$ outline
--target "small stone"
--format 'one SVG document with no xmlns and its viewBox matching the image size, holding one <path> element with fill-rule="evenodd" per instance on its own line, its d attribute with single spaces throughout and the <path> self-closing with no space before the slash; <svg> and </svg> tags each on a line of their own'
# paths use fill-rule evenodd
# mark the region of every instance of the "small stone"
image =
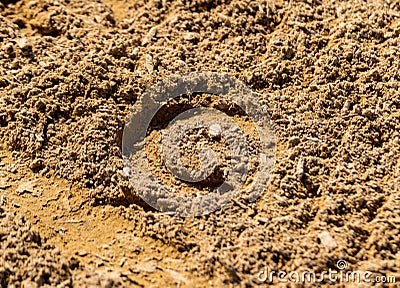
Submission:
<svg viewBox="0 0 400 288">
<path fill-rule="evenodd" d="M 139 54 L 140 51 L 138 47 L 135 47 L 132 52 L 130 56 L 130 57 L 132 60 L 137 58 Z"/>
<path fill-rule="evenodd" d="M 35 133 L 35 137 L 39 142 L 43 142 L 44 140 L 44 138 L 39 134 Z"/>
<path fill-rule="evenodd" d="M 148 33 L 148 36 L 150 39 L 156 36 L 158 30 L 159 29 L 155 26 L 151 28 Z"/>
<path fill-rule="evenodd" d="M 124 167 L 123 170 L 123 175 L 127 177 L 130 177 L 131 173 L 131 169 L 128 167 Z"/>
<path fill-rule="evenodd" d="M 80 256 L 80 257 L 84 257 L 88 255 L 88 252 L 84 250 L 77 252 L 76 254 Z"/>
<path fill-rule="evenodd" d="M 122 267 L 123 267 L 127 259 L 128 258 L 124 257 L 120 259 L 122 260 L 119 262 L 119 266 Z"/>
<path fill-rule="evenodd" d="M 32 45 L 29 41 L 28 38 L 24 37 L 25 38 L 20 38 L 16 40 L 16 42 L 20 49 L 22 53 L 22 55 L 26 56 L 30 56 L 28 55 L 32 54 Z"/>
<path fill-rule="evenodd" d="M 332 250 L 338 247 L 337 243 L 336 242 L 333 238 L 328 231 L 324 231 L 320 233 L 319 232 L 318 236 L 321 241 L 322 245 L 329 249 L 330 250 Z"/>
<path fill-rule="evenodd" d="M 297 178 L 302 178 L 304 174 L 304 158 L 302 157 L 301 156 L 298 162 L 296 170 L 296 175 L 299 177 Z"/>
<path fill-rule="evenodd" d="M 145 64 L 147 69 L 150 74 L 153 73 L 154 69 L 153 59 L 151 55 L 150 54 L 146 54 L 145 59 L 146 63 Z"/>
<path fill-rule="evenodd" d="M 156 36 L 158 30 L 159 29 L 155 26 L 151 28 L 148 33 L 144 38 L 142 42 L 142 44 L 143 46 L 147 44 Z"/>
<path fill-rule="evenodd" d="M 199 230 L 202 231 L 204 230 L 204 223 L 200 223 L 199 226 Z"/>
<path fill-rule="evenodd" d="M 31 7 L 29 8 L 36 6 L 38 4 L 37 1 L 30 1 L 29 3 L 28 1 L 28 5 L 27 3 L 28 7 Z"/>
<path fill-rule="evenodd" d="M 222 130 L 220 125 L 218 124 L 212 124 L 209 128 L 209 135 L 213 137 L 218 137 L 222 134 Z"/>
<path fill-rule="evenodd" d="M 20 184 L 15 191 L 18 195 L 21 195 L 25 193 L 34 193 L 36 191 L 35 186 L 35 185 L 32 181 L 28 181 Z"/>
</svg>

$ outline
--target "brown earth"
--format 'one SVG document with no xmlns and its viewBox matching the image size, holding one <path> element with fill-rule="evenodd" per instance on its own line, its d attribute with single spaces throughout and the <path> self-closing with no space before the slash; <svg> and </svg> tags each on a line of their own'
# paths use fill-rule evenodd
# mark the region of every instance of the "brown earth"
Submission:
<svg viewBox="0 0 400 288">
<path fill-rule="evenodd" d="M 400 91 L 400 4 L 395 1 L 208 1 L 113 1 L 22 0 L 0 2 L 0 246 L 0 282 L 2 287 L 33 287 L 45 285 L 62 287 L 115 286 L 169 287 L 177 285 L 190 287 L 267 285 L 257 281 L 257 273 L 266 266 L 271 270 L 320 272 L 335 269 L 338 259 L 347 260 L 349 270 L 368 270 L 381 275 L 394 275 L 400 282 Z M 171 75 L 189 71 L 225 72 L 243 82 L 261 95 L 259 101 L 271 116 L 277 139 L 276 163 L 264 196 L 254 204 L 237 197 L 228 208 L 203 217 L 191 218 L 172 217 L 153 210 L 137 196 L 122 172 L 121 140 L 123 127 L 130 110 L 146 88 Z M 327 281 L 326 285 L 347 286 Z"/>
</svg>

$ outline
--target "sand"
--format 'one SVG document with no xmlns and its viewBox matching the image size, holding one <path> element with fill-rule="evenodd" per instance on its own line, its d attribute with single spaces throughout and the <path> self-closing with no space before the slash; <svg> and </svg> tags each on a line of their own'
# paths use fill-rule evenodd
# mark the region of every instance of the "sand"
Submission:
<svg viewBox="0 0 400 288">
<path fill-rule="evenodd" d="M 265 286 L 256 277 L 264 269 L 290 272 L 339 270 L 337 262 L 345 259 L 348 270 L 372 271 L 374 275 L 395 276 L 400 282 L 400 132 L 400 50 L 400 5 L 395 1 L 207 1 L 115 1 L 22 0 L 1 2 L 0 7 L 0 167 L 0 282 L 2 287 L 35 287 L 44 285 L 63 287 L 117 286 L 166 287 L 179 285 L 185 287 L 239 287 Z M 209 71 L 228 74 L 259 94 L 258 105 L 268 112 L 276 138 L 276 156 L 269 183 L 259 200 L 250 203 L 239 195 L 225 208 L 200 217 L 172 217 L 154 209 L 141 199 L 125 175 L 121 149 L 124 125 L 142 94 L 154 84 L 173 75 L 195 71 Z M 156 133 L 150 134 L 148 140 L 156 147 L 148 153 L 155 172 L 165 185 L 185 190 L 188 185 L 176 182 L 161 165 Z M 347 283 L 325 280 L 326 285 L 345 287 Z M 158 117 L 161 127 L 169 116 Z M 195 190 L 208 188 L 201 184 Z"/>
</svg>

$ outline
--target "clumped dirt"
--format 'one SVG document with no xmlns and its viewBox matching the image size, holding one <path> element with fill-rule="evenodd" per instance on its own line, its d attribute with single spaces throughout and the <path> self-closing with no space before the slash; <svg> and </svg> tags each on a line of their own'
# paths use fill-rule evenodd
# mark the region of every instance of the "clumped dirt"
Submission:
<svg viewBox="0 0 400 288">
<path fill-rule="evenodd" d="M 149 127 L 145 150 L 148 160 L 148 165 L 152 173 L 163 186 L 174 190 L 176 195 L 185 193 L 185 196 L 195 197 L 196 193 L 203 193 L 207 194 L 219 187 L 226 179 L 224 171 L 229 171 L 232 156 L 235 151 L 232 152 L 225 138 L 220 136 L 212 136 L 207 126 L 200 129 L 192 129 L 181 139 L 177 143 L 173 142 L 173 149 L 178 149 L 178 154 L 182 163 L 186 169 L 200 169 L 199 151 L 203 148 L 209 148 L 215 153 L 216 159 L 215 167 L 210 171 L 209 175 L 202 175 L 204 179 L 198 182 L 188 181 L 183 181 L 177 177 L 172 176 L 173 171 L 166 164 L 165 156 L 162 150 L 162 139 L 172 136 L 170 134 L 177 133 L 179 128 L 173 128 L 173 120 L 179 115 L 191 109 L 205 109 L 210 108 L 221 111 L 230 116 L 234 122 L 232 124 L 236 124 L 245 135 L 250 155 L 249 164 L 246 182 L 243 187 L 248 186 L 257 171 L 260 147 L 260 141 L 256 126 L 240 107 L 225 99 L 221 102 L 221 97 L 204 93 L 195 94 L 195 95 L 179 97 L 171 101 L 156 113 Z M 207 147 L 199 147 L 202 143 L 206 143 Z M 180 172 L 173 175 L 180 175 Z M 172 126 L 168 131 L 169 126 Z"/>
<path fill-rule="evenodd" d="M 25 285 L 32 281 L 40 285 L 48 284 L 59 285 L 64 281 L 68 281 L 70 274 L 68 270 L 68 264 L 61 261 L 59 255 L 59 251 L 46 246 L 42 245 L 40 235 L 31 229 L 30 225 L 22 218 L 11 213 L 6 213 L 1 209 L 1 247 L 3 252 L 1 264 L 1 272 L 2 286 L 6 287 L 12 284 L 16 286 Z"/>
<path fill-rule="evenodd" d="M 270 270 L 322 272 L 334 267 L 339 259 L 346 259 L 351 270 L 367 270 L 384 275 L 399 275 L 400 265 L 400 132 L 400 50 L 400 4 L 395 1 L 208 1 L 119 1 L 113 0 L 91 1 L 20 1 L 0 2 L 0 167 L 1 219 L 0 244 L 2 248 L 0 282 L 2 286 L 56 285 L 77 287 L 95 285 L 182 286 L 258 286 L 257 273 L 267 265 Z M 277 139 L 277 156 L 270 183 L 261 199 L 253 204 L 238 198 L 226 209 L 198 218 L 171 217 L 153 210 L 138 198 L 122 172 L 121 140 L 124 123 L 137 98 L 150 86 L 171 75 L 190 71 L 226 72 L 261 94 L 259 102 L 270 113 Z"/>
</svg>

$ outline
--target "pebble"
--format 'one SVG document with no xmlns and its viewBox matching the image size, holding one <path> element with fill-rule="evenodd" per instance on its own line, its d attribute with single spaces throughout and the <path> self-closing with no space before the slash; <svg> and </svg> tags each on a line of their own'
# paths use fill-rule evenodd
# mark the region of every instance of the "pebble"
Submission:
<svg viewBox="0 0 400 288">
<path fill-rule="evenodd" d="M 222 129 L 220 125 L 218 124 L 212 124 L 211 126 L 210 124 L 209 131 L 209 135 L 213 137 L 217 137 L 221 136 L 222 133 Z"/>
<path fill-rule="evenodd" d="M 328 231 L 324 231 L 320 233 L 319 232 L 318 236 L 321 241 L 322 245 L 329 249 L 330 250 L 332 250 L 338 247 L 337 243 L 336 242 L 333 238 Z"/>
<path fill-rule="evenodd" d="M 304 175 L 304 158 L 302 157 L 300 157 L 298 161 L 297 167 L 296 170 L 296 174 L 298 178 L 302 178 Z"/>
<path fill-rule="evenodd" d="M 199 230 L 202 231 L 204 230 L 204 223 L 200 223 L 199 226 Z"/>
<path fill-rule="evenodd" d="M 127 259 L 128 258 L 124 257 L 120 259 L 122 260 L 119 262 L 119 266 L 122 267 L 123 267 Z"/>
<path fill-rule="evenodd" d="M 26 181 L 28 182 L 23 182 L 20 184 L 19 185 L 15 191 L 18 195 L 20 195 L 26 193 L 34 193 L 36 191 L 35 186 L 35 184 L 31 181 Z"/>
<path fill-rule="evenodd" d="M 145 58 L 145 62 L 146 68 L 149 73 L 152 74 L 154 70 L 153 58 L 150 54 L 146 54 Z"/>
<path fill-rule="evenodd" d="M 84 257 L 88 255 L 88 252 L 84 250 L 80 251 L 78 251 L 77 254 L 78 255 L 81 257 Z"/>
<path fill-rule="evenodd" d="M 142 46 L 146 45 L 147 44 L 156 36 L 158 30 L 159 29 L 155 26 L 151 28 L 148 33 L 144 38 L 142 42 Z"/>
</svg>

